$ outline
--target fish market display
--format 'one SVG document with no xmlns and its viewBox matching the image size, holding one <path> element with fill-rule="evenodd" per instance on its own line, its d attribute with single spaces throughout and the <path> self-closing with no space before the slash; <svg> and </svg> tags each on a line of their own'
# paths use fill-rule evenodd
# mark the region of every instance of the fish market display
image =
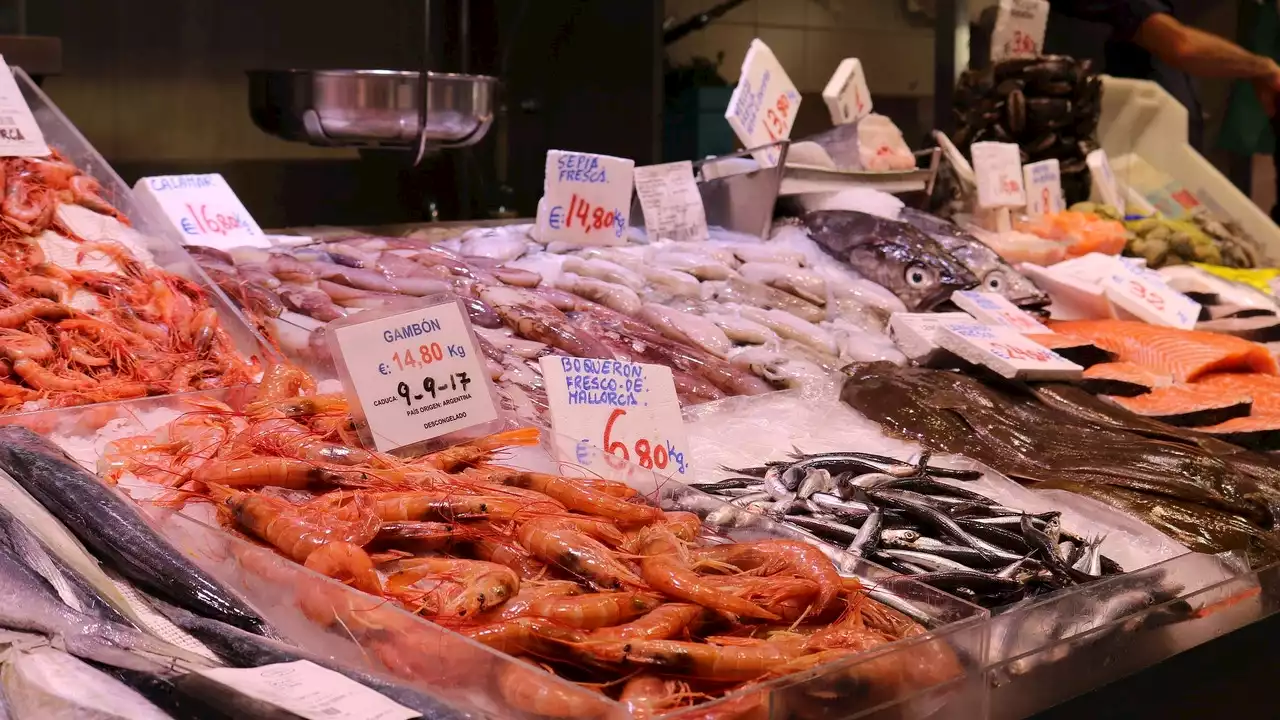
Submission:
<svg viewBox="0 0 1280 720">
<path fill-rule="evenodd" d="M 976 480 L 983 473 L 931 466 L 927 452 L 914 464 L 863 452 L 835 452 L 793 455 L 787 460 L 750 468 L 724 468 L 731 478 L 694 487 L 709 493 L 733 498 L 729 504 L 764 513 L 793 525 L 852 553 L 914 576 L 919 581 L 984 605 L 997 606 L 1123 571 L 1100 551 L 1102 537 L 1085 538 L 1062 529 L 1059 512 L 1033 514 L 1001 505 L 983 495 L 946 481 Z"/>
<path fill-rule="evenodd" d="M 1110 419 L 1106 410 L 1090 407 L 1087 401 L 1040 402 L 1034 395 L 1000 391 L 959 373 L 868 364 L 852 368 L 840 396 L 848 404 L 884 426 L 891 433 L 919 441 L 927 448 L 959 454 L 979 461 L 1016 480 L 1038 487 L 1051 481 L 1059 487 L 1090 486 L 1089 495 L 1133 514 L 1153 527 L 1181 539 L 1187 535 L 1159 509 L 1165 497 L 1181 501 L 1193 517 L 1197 509 L 1207 531 L 1186 545 L 1196 551 L 1209 553 L 1241 548 L 1262 559 L 1279 557 L 1280 540 L 1266 528 L 1271 525 L 1280 478 L 1268 462 L 1257 463 L 1253 455 L 1215 448 L 1212 452 L 1193 440 L 1182 441 L 1175 427 L 1163 433 L 1158 422 L 1140 431 L 1130 430 L 1127 418 Z M 1126 501 L 1128 494 L 1148 500 L 1146 504 Z M 1231 517 L 1229 533 L 1225 528 L 1224 517 Z"/>
<path fill-rule="evenodd" d="M 971 143 L 985 141 L 1019 143 L 1023 164 L 1048 159 L 1059 159 L 1064 193 L 1068 204 L 1087 200 L 1090 190 L 1090 175 L 1084 158 L 1096 145 L 1095 133 L 1100 113 L 1101 80 L 1093 71 L 1089 60 L 1078 60 L 1064 55 L 1004 60 L 984 69 L 963 71 L 957 82 L 954 111 L 958 128 L 953 138 L 956 146 L 967 155 Z"/>
<path fill-rule="evenodd" d="M 4 158 L 5 198 L 0 210 L 7 231 L 0 245 L 0 412 L 82 404 L 247 383 L 255 370 L 239 355 L 202 288 L 193 281 L 156 267 L 144 245 L 146 239 L 127 225 L 128 220 L 101 197 L 98 182 L 55 153 L 47 158 Z"/>
<path fill-rule="evenodd" d="M 1124 221 L 1129 237 L 1124 249 L 1126 255 L 1144 258 L 1148 267 L 1153 269 L 1188 263 L 1197 262 L 1234 268 L 1250 268 L 1259 266 L 1259 249 L 1237 224 L 1231 221 L 1223 223 L 1210 218 L 1206 209 L 1201 208 L 1186 219 L 1171 219 L 1160 215 Z M 1085 203 L 1083 209 L 1119 219 L 1114 208 Z"/>
<path fill-rule="evenodd" d="M 1015 225 L 1018 230 L 1049 240 L 1060 242 L 1065 246 L 1066 258 L 1077 257 L 1095 252 L 1112 255 L 1118 254 L 1125 248 L 1126 228 L 1118 221 L 1084 210 L 1090 205 L 1079 202 L 1069 210 L 1047 214 L 1037 218 L 1021 218 Z"/>
<path fill-rule="evenodd" d="M 603 689 L 610 696 L 655 711 L 689 705 L 923 633 L 924 627 L 871 599 L 856 579 L 843 576 L 816 545 L 784 538 L 731 543 L 709 535 L 697 515 L 648 506 L 626 484 L 598 478 L 571 478 L 505 467 L 495 462 L 501 450 L 537 441 L 535 430 L 512 430 L 424 456 L 404 460 L 342 444 L 349 419 L 345 401 L 339 396 L 297 395 L 311 383 L 276 383 L 271 379 L 300 370 L 273 370 L 242 413 L 209 401 L 175 420 L 155 435 L 115 443 L 102 462 L 123 480 L 126 474 L 165 488 L 156 502 L 178 505 L 209 501 L 223 524 L 309 569 L 367 592 L 368 607 L 328 601 L 323 583 L 299 592 L 307 616 L 355 640 L 394 670 L 412 678 L 418 665 L 441 665 L 392 609 L 397 606 L 508 654 L 523 657 L 565 678 Z M 854 665 L 859 702 L 874 704 L 907 688 L 947 680 L 961 671 L 951 653 L 922 645 L 907 658 L 889 656 L 868 675 Z M 507 702 L 526 712 L 563 717 L 583 716 L 581 695 L 565 695 L 553 676 L 518 664 L 499 668 L 499 685 Z M 749 708 L 768 701 L 768 691 L 733 696 Z M 251 557 L 239 558 L 250 572 L 271 573 Z"/>
</svg>

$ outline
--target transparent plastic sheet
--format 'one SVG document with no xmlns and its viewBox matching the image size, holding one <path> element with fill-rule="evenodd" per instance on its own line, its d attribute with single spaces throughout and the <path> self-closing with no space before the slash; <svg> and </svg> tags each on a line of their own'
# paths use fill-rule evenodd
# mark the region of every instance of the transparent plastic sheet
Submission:
<svg viewBox="0 0 1280 720">
<path fill-rule="evenodd" d="M 276 359 L 277 354 L 245 318 L 237 307 L 202 271 L 182 246 L 180 240 L 164 218 L 155 217 L 152 212 L 133 202 L 130 188 L 44 92 L 19 68 L 13 68 L 15 79 L 49 146 L 56 149 L 78 168 L 101 183 L 103 197 L 129 218 L 157 265 L 166 270 L 194 281 L 207 293 L 210 305 L 217 310 L 222 326 L 229 334 L 236 349 L 246 357 L 255 357 L 265 361 Z"/>
<path fill-rule="evenodd" d="M 1012 611 L 991 620 L 990 663 L 987 674 L 991 689 L 990 717 L 995 720 L 1024 718 L 1136 672 L 1280 611 L 1280 563 L 1254 571 L 1243 572 L 1208 584 L 1186 587 L 1179 597 L 1158 602 L 1110 620 L 1081 596 L 1075 619 L 1060 627 L 1046 627 L 1044 615 L 1034 606 Z M 1132 601 L 1144 585 L 1161 574 L 1190 576 L 1177 567 L 1186 562 L 1202 562 L 1203 556 L 1188 555 L 1127 575 L 1080 589 L 1089 593 L 1105 593 L 1113 606 Z M 1047 644 L 1032 638 L 1051 636 Z M 1129 588 L 1127 593 L 1118 593 L 1116 585 Z"/>
</svg>

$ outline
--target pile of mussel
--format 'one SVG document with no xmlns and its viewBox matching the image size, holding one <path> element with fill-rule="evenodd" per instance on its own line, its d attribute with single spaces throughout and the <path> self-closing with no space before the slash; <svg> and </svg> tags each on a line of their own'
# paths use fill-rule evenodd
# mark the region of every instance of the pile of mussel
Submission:
<svg viewBox="0 0 1280 720">
<path fill-rule="evenodd" d="M 1085 159 L 1088 152 L 1097 147 L 1095 136 L 1100 111 L 1101 79 L 1092 71 L 1090 61 L 1063 56 L 1009 59 L 980 70 L 968 69 L 959 77 L 953 110 L 958 128 L 953 140 L 966 155 L 972 142 L 987 141 L 1017 143 L 1021 147 L 1023 163 L 1057 158 L 1061 165 L 1063 191 L 1068 203 L 1084 201 L 1089 197 L 1090 178 Z"/>
</svg>

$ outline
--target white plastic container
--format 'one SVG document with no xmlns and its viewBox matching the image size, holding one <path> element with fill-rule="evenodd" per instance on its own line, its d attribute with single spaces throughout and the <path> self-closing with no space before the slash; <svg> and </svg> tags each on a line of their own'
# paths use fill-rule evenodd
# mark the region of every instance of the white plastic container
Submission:
<svg viewBox="0 0 1280 720">
<path fill-rule="evenodd" d="M 1117 179 L 1157 208 L 1168 213 L 1169 205 L 1179 200 L 1165 189 L 1162 180 L 1172 180 L 1170 187 L 1181 186 L 1191 197 L 1181 196 L 1182 202 L 1202 203 L 1217 217 L 1236 220 L 1260 245 L 1270 264 L 1280 264 L 1280 230 L 1267 214 L 1242 193 L 1206 159 L 1188 144 L 1188 114 L 1186 108 L 1156 83 L 1150 81 L 1118 78 L 1104 75 L 1098 138 L 1110 159 Z"/>
</svg>

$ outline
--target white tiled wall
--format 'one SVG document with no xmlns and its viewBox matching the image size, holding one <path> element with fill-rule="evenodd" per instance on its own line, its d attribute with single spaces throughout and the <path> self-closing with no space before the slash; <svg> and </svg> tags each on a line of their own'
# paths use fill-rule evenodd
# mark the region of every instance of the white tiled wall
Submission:
<svg viewBox="0 0 1280 720">
<path fill-rule="evenodd" d="M 703 29 L 685 37 L 668 48 L 668 58 L 677 63 L 699 55 L 712 59 L 722 50 L 725 54 L 720 73 L 728 82 L 734 82 L 750 39 L 758 37 L 770 46 L 801 92 L 820 92 L 840 61 L 848 56 L 862 59 L 871 92 L 899 96 L 930 96 L 933 91 L 933 28 L 917 20 L 909 23 L 900 0 L 750 0 Z M 680 22 L 716 4 L 714 0 L 665 0 L 666 14 Z"/>
</svg>

